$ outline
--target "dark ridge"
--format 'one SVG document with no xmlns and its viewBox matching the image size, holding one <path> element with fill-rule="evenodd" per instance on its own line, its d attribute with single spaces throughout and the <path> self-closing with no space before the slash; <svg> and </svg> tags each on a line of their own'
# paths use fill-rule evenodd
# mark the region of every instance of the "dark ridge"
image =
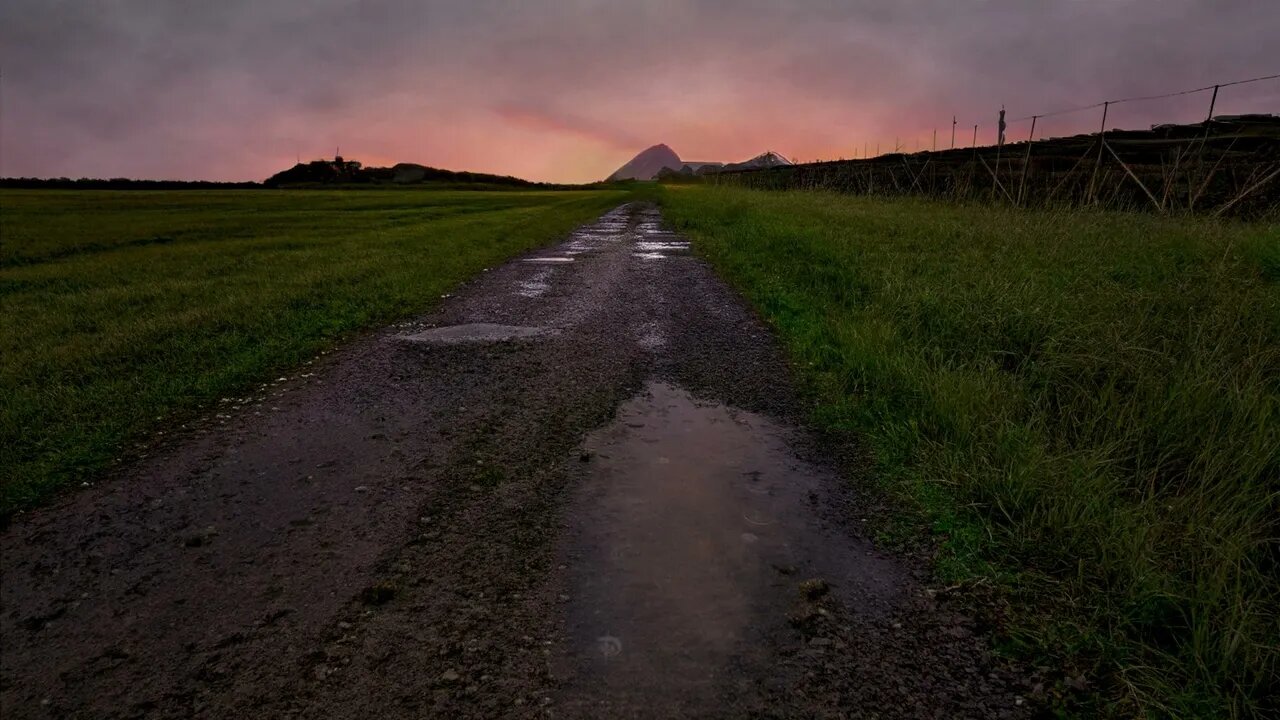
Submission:
<svg viewBox="0 0 1280 720">
<path fill-rule="evenodd" d="M 0 178 L 0 188 L 33 189 L 127 190 L 223 189 L 252 189 L 263 188 L 262 184 L 255 182 L 229 182 L 162 180 L 139 180 L 123 178 L 101 179 L 84 178 L 72 179 L 64 177 L 58 178 Z"/>
<path fill-rule="evenodd" d="M 331 160 L 323 159 L 295 165 L 268 178 L 262 185 L 270 188 L 287 187 L 350 185 L 407 185 L 433 183 L 479 184 L 493 186 L 552 189 L 572 186 L 533 182 L 510 176 L 447 170 L 410 163 L 401 163 L 389 168 L 379 167 L 365 167 L 358 161 L 345 160 L 341 155 Z"/>
</svg>

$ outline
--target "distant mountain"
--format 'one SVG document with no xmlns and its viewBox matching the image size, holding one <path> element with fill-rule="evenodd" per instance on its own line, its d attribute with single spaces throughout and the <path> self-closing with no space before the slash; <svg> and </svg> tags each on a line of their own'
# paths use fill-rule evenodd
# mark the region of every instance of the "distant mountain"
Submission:
<svg viewBox="0 0 1280 720">
<path fill-rule="evenodd" d="M 609 176 L 608 181 L 623 180 L 654 180 L 664 168 L 678 171 L 684 164 L 673 150 L 665 144 L 658 144 L 644 150 Z"/>
<path fill-rule="evenodd" d="M 748 160 L 736 163 L 682 161 L 672 149 L 664 144 L 659 144 L 646 149 L 609 176 L 608 181 L 633 179 L 638 180 L 647 180 L 704 175 L 724 171 L 763 169 L 794 164 L 782 155 L 773 151 L 767 151 Z"/>
<path fill-rule="evenodd" d="M 794 164 L 792 162 L 781 155 L 773 151 L 767 151 L 746 161 L 738 163 L 732 163 L 724 166 L 721 170 L 726 171 L 762 169 L 782 166 Z"/>
</svg>

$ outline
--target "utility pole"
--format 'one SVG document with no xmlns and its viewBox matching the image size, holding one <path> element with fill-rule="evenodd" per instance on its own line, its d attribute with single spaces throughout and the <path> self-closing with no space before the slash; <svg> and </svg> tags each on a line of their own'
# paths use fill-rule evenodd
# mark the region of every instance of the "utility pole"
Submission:
<svg viewBox="0 0 1280 720">
<path fill-rule="evenodd" d="M 951 134 L 951 149 L 955 148 L 956 129 L 957 123 L 956 117 L 953 115 L 952 129 Z"/>
</svg>

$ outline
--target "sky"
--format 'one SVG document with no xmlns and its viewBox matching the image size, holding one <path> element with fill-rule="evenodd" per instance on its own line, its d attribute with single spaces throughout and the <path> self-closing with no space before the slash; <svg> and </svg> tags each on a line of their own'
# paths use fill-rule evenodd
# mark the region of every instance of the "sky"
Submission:
<svg viewBox="0 0 1280 720">
<path fill-rule="evenodd" d="M 979 143 L 993 142 L 998 109 L 1007 107 L 1010 139 L 1025 139 L 1031 127 L 1022 117 L 1137 95 L 1149 95 L 1280 73 L 1280 1 L 1261 0 L 510 0 L 4 0 L 0 5 L 0 176 L 260 180 L 296 162 L 341 153 L 371 166 L 408 162 L 555 182 L 600 180 L 647 146 L 665 142 L 687 161 L 741 161 L 769 149 L 801 161 L 856 157 L 897 147 L 909 150 L 949 146 L 954 115 L 959 145 L 969 145 L 979 124 Z M 1158 122 L 1197 122 L 1208 112 L 1208 92 L 1168 99 L 1110 107 L 1107 127 L 1142 128 Z M 1280 79 L 1222 88 L 1216 113 L 1280 112 Z M 1102 117 L 1096 109 L 1038 120 L 1037 137 L 1096 130 Z"/>
</svg>

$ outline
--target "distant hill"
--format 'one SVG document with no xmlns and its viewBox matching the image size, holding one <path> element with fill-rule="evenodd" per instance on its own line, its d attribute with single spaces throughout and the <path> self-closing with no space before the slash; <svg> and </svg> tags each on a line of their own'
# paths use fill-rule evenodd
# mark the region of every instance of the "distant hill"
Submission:
<svg viewBox="0 0 1280 720">
<path fill-rule="evenodd" d="M 721 162 L 684 161 L 666 144 L 658 144 L 644 150 L 612 174 L 606 181 L 627 180 L 649 180 L 679 176 L 693 176 L 732 170 L 763 169 L 793 164 L 781 154 L 772 151 L 767 151 L 743 162 L 726 164 Z"/>
<path fill-rule="evenodd" d="M 411 163 L 401 163 L 389 168 L 375 167 L 364 167 L 359 161 L 349 161 L 339 156 L 331 160 L 317 160 L 306 163 L 300 163 L 276 174 L 264 181 L 265 187 L 278 187 L 349 184 L 392 184 L 401 185 L 425 183 L 448 183 L 519 187 L 555 187 L 545 183 L 536 183 L 513 177 L 479 173 L 452 171 Z"/>
<path fill-rule="evenodd" d="M 1033 142 L 905 153 L 893 152 L 870 158 L 793 164 L 766 157 L 726 167 L 718 179 L 722 183 L 769 190 L 825 189 L 851 193 L 921 195 L 952 199 L 1002 199 L 1014 205 L 1058 208 L 1099 205 L 1119 210 L 1147 209 L 1162 213 L 1200 211 L 1250 218 L 1274 218 L 1280 207 L 1280 182 L 1273 182 L 1280 157 L 1280 114 L 1251 113 L 1214 116 L 1207 120 L 1188 124 L 1166 123 L 1138 129 L 1107 128 L 1105 135 L 1095 132 L 1064 137 L 1039 137 Z M 697 182 L 697 176 L 675 174 L 670 182 Z M 905 171 L 917 179 L 902 184 L 896 174 Z M 1097 160 L 1103 141 L 1108 154 Z M 1197 159 L 1179 164 L 1189 154 Z"/>
<path fill-rule="evenodd" d="M 607 181 L 626 180 L 654 180 L 664 168 L 679 170 L 683 164 L 679 157 L 671 148 L 664 144 L 658 144 L 644 150 L 608 177 Z"/>
<path fill-rule="evenodd" d="M 51 178 L 16 177 L 18 178 L 0 178 L 0 188 L 31 189 L 107 190 L 203 190 L 226 189 L 254 189 L 264 187 L 256 182 L 185 181 L 177 180 L 144 180 L 125 178 L 86 178 L 72 179 L 64 177 Z"/>
<path fill-rule="evenodd" d="M 738 163 L 732 163 L 724 166 L 720 169 L 726 171 L 758 169 L 763 169 L 782 166 L 792 165 L 793 163 L 783 156 L 773 151 L 767 151 L 746 161 Z"/>
</svg>

